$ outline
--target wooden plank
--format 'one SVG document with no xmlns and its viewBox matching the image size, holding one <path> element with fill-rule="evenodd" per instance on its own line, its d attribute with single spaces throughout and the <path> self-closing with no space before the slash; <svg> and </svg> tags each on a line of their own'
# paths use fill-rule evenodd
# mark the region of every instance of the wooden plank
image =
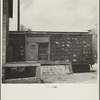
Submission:
<svg viewBox="0 0 100 100">
<path fill-rule="evenodd" d="M 90 32 L 71 32 L 61 31 L 63 32 L 59 31 L 31 31 L 30 34 L 27 34 L 30 32 L 26 31 L 19 31 L 21 32 L 14 31 L 10 31 L 10 34 L 16 34 L 17 33 L 30 35 L 36 34 L 41 35 L 41 34 L 43 35 L 47 35 L 51 34 L 49 35 L 54 34 L 59 34 L 72 35 L 93 35 L 88 33 Z"/>
<path fill-rule="evenodd" d="M 27 83 L 37 83 L 37 77 L 31 77 L 33 78 L 29 78 L 25 81 L 27 81 Z"/>
<path fill-rule="evenodd" d="M 34 66 L 32 67 L 36 66 L 40 66 L 40 63 L 35 62 L 37 63 L 33 62 L 14 62 L 10 63 L 7 63 L 2 66 L 5 67 L 29 67 Z"/>
<path fill-rule="evenodd" d="M 40 83 L 41 83 L 41 79 L 40 72 L 40 66 L 39 66 L 37 67 L 36 68 L 36 72 L 37 82 Z"/>
<path fill-rule="evenodd" d="M 36 83 L 37 82 L 37 78 L 35 77 L 31 77 L 29 78 L 23 78 L 11 79 L 7 79 L 6 78 L 5 83 L 16 83 L 14 84 L 19 83 Z"/>
<path fill-rule="evenodd" d="M 70 64 L 71 66 L 71 62 L 67 61 L 69 62 L 63 61 L 42 61 L 41 64 L 51 64 L 58 65 L 62 65 L 60 64 L 64 65 L 68 64 L 69 65 Z"/>
<path fill-rule="evenodd" d="M 48 59 L 50 62 L 50 36 L 49 34 L 49 39 L 48 50 Z"/>
<path fill-rule="evenodd" d="M 42 64 L 50 64 L 59 65 L 64 64 L 62 65 L 71 64 L 71 62 L 67 61 L 69 62 L 63 61 L 27 61 L 25 62 L 12 62 L 4 64 L 3 67 L 26 67 L 30 66 L 28 67 L 33 66 L 40 66 Z"/>
</svg>

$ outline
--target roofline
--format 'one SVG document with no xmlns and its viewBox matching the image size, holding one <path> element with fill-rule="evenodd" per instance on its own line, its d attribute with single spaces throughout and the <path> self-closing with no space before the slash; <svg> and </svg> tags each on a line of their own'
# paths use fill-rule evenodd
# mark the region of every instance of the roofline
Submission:
<svg viewBox="0 0 100 100">
<path fill-rule="evenodd" d="M 32 32 L 30 33 L 35 32 L 50 32 L 59 33 L 57 32 L 62 33 L 88 33 L 90 31 L 8 31 L 11 32 L 23 32 L 27 33 Z"/>
<path fill-rule="evenodd" d="M 29 31 L 31 32 L 27 31 L 9 31 L 10 34 L 14 34 L 12 33 L 16 34 L 20 34 L 18 33 L 23 34 L 49 34 L 47 35 L 52 34 L 62 34 L 75 35 L 82 35 L 82 34 L 86 35 L 90 35 L 89 32 L 69 32 L 61 31 L 63 32 L 59 31 Z"/>
</svg>

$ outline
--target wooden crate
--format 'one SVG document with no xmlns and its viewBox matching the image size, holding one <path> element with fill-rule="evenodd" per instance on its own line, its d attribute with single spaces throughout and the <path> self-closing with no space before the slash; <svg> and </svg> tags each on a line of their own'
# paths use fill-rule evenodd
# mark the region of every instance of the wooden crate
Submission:
<svg viewBox="0 0 100 100">
<path fill-rule="evenodd" d="M 4 65 L 3 66 L 4 73 L 2 74 L 4 74 L 3 77 L 3 81 L 1 82 L 6 83 L 6 82 L 9 83 L 30 83 L 28 82 L 33 83 L 31 82 L 35 83 L 33 82 L 38 83 L 41 83 L 40 70 L 40 63 L 32 62 L 15 62 L 11 63 L 7 63 Z M 35 68 L 36 68 L 35 71 L 35 76 L 32 78 L 28 76 L 27 78 L 27 76 L 23 77 L 20 77 L 16 78 L 18 77 L 14 78 L 8 78 L 7 79 L 6 74 L 9 75 L 10 73 L 9 74 L 9 69 L 13 68 L 17 69 L 15 68 L 21 68 L 19 67 L 24 68 L 25 67 L 30 68 L 30 69 L 29 73 L 34 73 L 33 70 Z M 15 74 L 17 73 L 13 71 L 14 75 Z M 7 71 L 5 70 L 8 69 Z M 26 76 L 26 73 L 25 74 Z M 32 80 L 33 78 L 33 81 Z"/>
<path fill-rule="evenodd" d="M 59 61 L 70 61 L 74 64 L 78 63 L 79 64 L 84 63 L 82 64 L 86 63 L 88 64 L 91 63 L 89 64 L 93 63 L 93 58 L 92 54 L 93 56 L 92 49 L 92 35 L 68 35 L 62 34 L 64 35 L 58 34 L 54 34 L 50 35 L 50 60 L 54 61 L 58 60 Z"/>
</svg>

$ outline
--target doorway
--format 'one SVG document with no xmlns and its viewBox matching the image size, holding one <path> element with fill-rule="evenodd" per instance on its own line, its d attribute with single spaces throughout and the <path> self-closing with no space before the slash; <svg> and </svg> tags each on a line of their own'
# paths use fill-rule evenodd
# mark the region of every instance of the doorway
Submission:
<svg viewBox="0 0 100 100">
<path fill-rule="evenodd" d="M 38 46 L 38 60 L 48 60 L 48 56 L 49 52 L 48 54 L 49 50 L 48 47 L 48 43 L 39 43 Z"/>
<path fill-rule="evenodd" d="M 38 44 L 33 42 L 27 42 L 26 45 L 26 61 L 37 61 L 38 59 Z"/>
</svg>

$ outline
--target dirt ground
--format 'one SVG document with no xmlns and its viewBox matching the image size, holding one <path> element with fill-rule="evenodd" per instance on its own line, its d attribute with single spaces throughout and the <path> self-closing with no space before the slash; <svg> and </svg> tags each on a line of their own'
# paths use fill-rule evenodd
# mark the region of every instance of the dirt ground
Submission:
<svg viewBox="0 0 100 100">
<path fill-rule="evenodd" d="M 46 83 L 97 83 L 97 64 L 94 64 L 89 72 L 77 73 L 69 74 L 65 76 L 43 76 L 41 77 L 45 84 Z"/>
</svg>

